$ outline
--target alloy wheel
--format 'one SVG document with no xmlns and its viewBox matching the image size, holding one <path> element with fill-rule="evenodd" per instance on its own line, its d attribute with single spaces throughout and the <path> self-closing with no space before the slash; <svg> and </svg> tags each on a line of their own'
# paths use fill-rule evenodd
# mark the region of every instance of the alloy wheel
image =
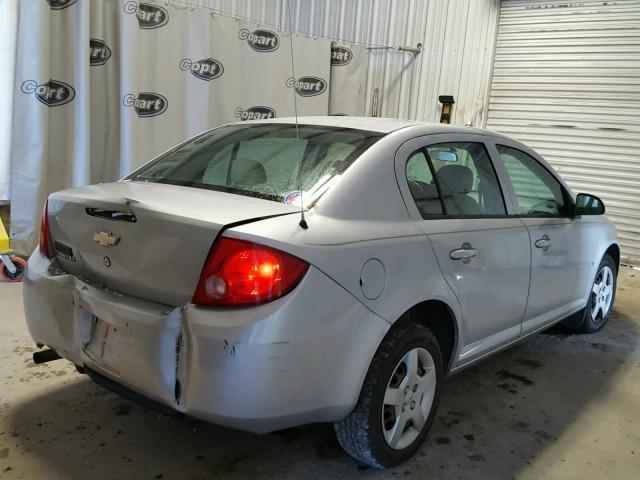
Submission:
<svg viewBox="0 0 640 480">
<path fill-rule="evenodd" d="M 591 319 L 595 322 L 599 316 L 601 321 L 605 319 L 610 309 L 613 297 L 613 292 L 614 276 L 610 267 L 606 265 L 601 268 L 597 275 L 592 288 L 591 297 Z"/>
<path fill-rule="evenodd" d="M 382 415 L 383 431 L 386 443 L 393 449 L 400 450 L 407 447 L 416 439 L 423 429 L 429 415 L 435 394 L 437 377 L 433 358 L 425 348 L 416 347 L 408 351 L 396 366 L 387 385 L 383 403 Z"/>
</svg>

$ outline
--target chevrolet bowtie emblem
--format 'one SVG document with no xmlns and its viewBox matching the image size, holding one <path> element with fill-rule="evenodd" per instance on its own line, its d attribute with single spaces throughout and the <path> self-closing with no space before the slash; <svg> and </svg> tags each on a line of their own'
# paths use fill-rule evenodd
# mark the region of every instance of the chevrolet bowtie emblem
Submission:
<svg viewBox="0 0 640 480">
<path fill-rule="evenodd" d="M 100 231 L 102 232 L 95 233 L 93 237 L 94 241 L 99 243 L 100 246 L 107 247 L 111 247 L 117 245 L 120 239 L 121 238 L 109 232 Z"/>
</svg>

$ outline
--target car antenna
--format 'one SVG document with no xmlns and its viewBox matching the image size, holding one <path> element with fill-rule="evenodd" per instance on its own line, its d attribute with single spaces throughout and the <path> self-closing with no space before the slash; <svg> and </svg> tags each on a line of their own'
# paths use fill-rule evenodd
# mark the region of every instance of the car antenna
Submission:
<svg viewBox="0 0 640 480">
<path fill-rule="evenodd" d="M 296 131 L 296 140 L 299 141 L 299 128 L 298 121 L 297 100 L 295 88 L 296 77 L 295 74 L 293 40 L 293 34 L 291 18 L 290 0 L 287 0 L 286 3 L 288 22 L 291 59 L 291 70 L 294 84 L 294 88 L 292 88 L 292 92 L 294 104 L 295 125 Z M 299 226 L 304 229 L 308 229 L 309 228 L 304 215 L 304 203 L 302 185 L 302 159 L 298 169 L 298 184 L 300 195 L 300 219 Z"/>
</svg>

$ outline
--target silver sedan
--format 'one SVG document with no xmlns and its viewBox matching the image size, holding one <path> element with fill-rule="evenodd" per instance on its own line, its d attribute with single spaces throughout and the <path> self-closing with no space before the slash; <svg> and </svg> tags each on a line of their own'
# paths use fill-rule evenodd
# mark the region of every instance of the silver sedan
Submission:
<svg viewBox="0 0 640 480">
<path fill-rule="evenodd" d="M 31 256 L 23 292 L 29 332 L 42 349 L 33 356 L 38 363 L 64 357 L 101 385 L 164 410 L 254 432 L 266 432 L 312 422 L 334 422 L 338 440 L 350 456 L 378 468 L 406 461 L 419 447 L 433 421 L 445 377 L 558 322 L 575 331 L 587 333 L 602 329 L 613 307 L 620 254 L 614 227 L 606 218 L 602 201 L 591 194 L 574 194 L 546 162 L 528 147 L 503 135 L 482 130 L 397 120 L 344 117 L 306 117 L 231 124 L 202 133 L 153 160 L 120 181 L 57 192 L 49 196 L 42 219 L 40 246 Z"/>
</svg>

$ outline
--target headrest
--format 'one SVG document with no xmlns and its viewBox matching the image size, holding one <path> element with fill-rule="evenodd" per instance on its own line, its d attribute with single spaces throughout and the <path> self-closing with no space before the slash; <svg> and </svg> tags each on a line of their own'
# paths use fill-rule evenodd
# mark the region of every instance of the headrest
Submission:
<svg viewBox="0 0 640 480">
<path fill-rule="evenodd" d="M 233 161 L 230 176 L 231 184 L 237 184 L 249 186 L 263 184 L 267 181 L 266 172 L 262 164 L 254 160 L 242 158 L 237 158 Z"/>
<path fill-rule="evenodd" d="M 466 194 L 471 191 L 473 184 L 473 174 L 472 170 L 465 166 L 459 165 L 445 165 L 437 171 L 438 180 L 442 189 L 444 194 Z"/>
</svg>

